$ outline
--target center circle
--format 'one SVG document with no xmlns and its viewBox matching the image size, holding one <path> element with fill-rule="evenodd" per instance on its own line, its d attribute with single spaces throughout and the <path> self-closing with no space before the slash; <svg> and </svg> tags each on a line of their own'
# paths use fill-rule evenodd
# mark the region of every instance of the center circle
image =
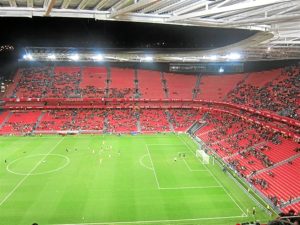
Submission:
<svg viewBox="0 0 300 225">
<path fill-rule="evenodd" d="M 23 157 L 21 157 L 9 163 L 6 168 L 8 172 L 18 175 L 39 175 L 57 172 L 65 167 L 70 163 L 70 159 L 66 156 L 58 154 L 34 154 L 36 155 L 31 155 Z M 38 164 L 39 164 L 31 173 L 30 171 Z"/>
</svg>

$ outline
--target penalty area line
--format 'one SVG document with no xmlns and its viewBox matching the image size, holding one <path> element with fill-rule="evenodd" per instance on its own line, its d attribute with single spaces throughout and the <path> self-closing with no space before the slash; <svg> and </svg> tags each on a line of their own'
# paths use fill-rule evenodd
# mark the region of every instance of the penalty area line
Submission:
<svg viewBox="0 0 300 225">
<path fill-rule="evenodd" d="M 172 222 L 183 222 L 194 221 L 213 220 L 230 219 L 243 218 L 247 216 L 226 216 L 224 217 L 206 217 L 200 218 L 182 219 L 178 219 L 162 220 L 158 220 L 140 221 L 132 221 L 108 222 L 103 222 L 95 223 L 97 222 L 87 223 L 74 223 L 56 224 L 47 224 L 50 225 L 96 225 L 115 224 L 130 224 L 149 223 L 149 224 L 153 223 L 155 224 L 162 223 L 164 224 Z"/>
<path fill-rule="evenodd" d="M 159 190 L 173 190 L 188 189 L 207 189 L 218 188 L 222 188 L 222 186 L 192 186 L 188 187 L 190 186 L 184 187 L 184 186 L 182 187 L 160 187 Z"/>
<path fill-rule="evenodd" d="M 188 164 L 184 158 L 183 159 L 183 160 L 185 164 L 190 172 L 206 172 L 209 170 L 205 169 L 192 169 Z"/>
<path fill-rule="evenodd" d="M 232 196 L 225 188 L 224 186 L 216 177 L 205 164 L 203 164 L 207 170 L 207 171 L 213 178 L 222 188 L 227 195 L 235 204 L 240 210 L 243 214 L 244 215 L 246 215 L 245 211 L 242 208 L 236 201 Z M 191 147 L 187 144 L 185 140 L 178 137 L 179 140 L 186 145 L 186 146 L 193 154 L 193 151 Z M 192 140 L 193 142 L 195 141 L 193 140 Z"/>
</svg>

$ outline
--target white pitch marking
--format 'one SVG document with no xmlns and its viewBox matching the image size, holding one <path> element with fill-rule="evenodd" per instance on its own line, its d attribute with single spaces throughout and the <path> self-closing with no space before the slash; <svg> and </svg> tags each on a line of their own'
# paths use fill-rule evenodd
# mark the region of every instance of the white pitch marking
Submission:
<svg viewBox="0 0 300 225">
<path fill-rule="evenodd" d="M 165 224 L 169 222 L 176 222 L 193 221 L 212 220 L 228 219 L 243 218 L 247 216 L 229 216 L 227 217 L 212 217 L 200 218 L 182 219 L 161 220 L 145 221 L 132 221 L 124 222 L 126 221 L 118 222 L 108 222 L 90 223 L 86 223 L 60 224 L 49 224 L 52 225 L 97 225 L 116 224 L 134 224 L 153 223 L 158 224 L 156 223 L 161 223 Z"/>
<path fill-rule="evenodd" d="M 222 187 L 224 191 L 236 205 L 241 211 L 244 214 L 242 215 L 246 215 L 246 213 L 244 211 L 233 198 L 226 190 L 225 188 L 218 180 L 215 176 L 209 169 L 205 164 L 203 164 L 208 170 L 207 172 L 211 173 L 210 174 L 221 187 L 222 185 Z M 186 145 L 189 150 L 194 154 L 194 153 L 190 146 L 188 146 L 186 142 L 180 138 L 178 137 L 179 140 Z"/>
<path fill-rule="evenodd" d="M 158 189 L 163 190 L 175 190 L 179 189 L 177 190 L 184 189 L 203 189 L 218 188 L 222 188 L 222 186 L 193 186 L 189 187 L 165 187 L 167 188 L 161 187 Z"/>
<path fill-rule="evenodd" d="M 148 148 L 148 145 L 146 145 L 146 148 L 148 152 L 150 159 L 153 169 L 153 170 L 155 177 L 155 178 L 158 188 L 160 188 L 160 187 L 157 176 L 154 165 L 152 159 L 150 152 Z"/>
<path fill-rule="evenodd" d="M 4 202 L 20 187 L 23 183 L 31 174 L 42 162 L 50 153 L 51 155 L 51 152 L 55 150 L 55 148 L 64 140 L 64 136 L 60 141 L 56 143 L 50 151 L 38 162 L 37 163 L 29 172 L 28 174 L 23 177 L 20 181 L 5 197 L 0 203 L 0 208 Z"/>
<path fill-rule="evenodd" d="M 185 164 L 190 172 L 202 172 L 206 171 L 207 173 L 207 169 L 191 169 L 191 168 L 188 164 L 184 158 L 183 159 L 183 160 Z"/>
<path fill-rule="evenodd" d="M 154 169 L 144 164 L 143 161 L 145 157 L 149 156 L 150 155 L 146 154 L 142 156 L 139 161 L 141 165 L 142 166 L 150 170 L 152 170 Z"/>
<path fill-rule="evenodd" d="M 48 156 L 57 156 L 65 159 L 66 161 L 66 163 L 59 167 L 58 168 L 43 172 L 36 173 L 30 174 L 31 176 L 36 175 L 42 175 L 50 173 L 53 173 L 60 170 L 64 168 L 70 163 L 70 159 L 66 156 L 59 154 L 48 154 Z M 26 157 L 22 157 L 17 159 L 13 161 L 7 165 L 6 170 L 14 174 L 19 175 L 28 175 L 28 173 L 23 173 L 15 172 L 9 168 L 11 165 L 18 161 L 23 159 L 30 158 L 37 156 L 45 156 L 45 154 L 37 154 L 33 155 L 30 155 Z M 47 161 L 43 160 L 43 164 L 44 163 Z"/>
</svg>

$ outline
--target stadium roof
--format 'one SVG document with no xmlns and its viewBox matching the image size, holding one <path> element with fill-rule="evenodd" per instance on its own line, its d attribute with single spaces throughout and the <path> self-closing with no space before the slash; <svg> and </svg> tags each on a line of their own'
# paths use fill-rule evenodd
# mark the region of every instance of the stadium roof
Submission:
<svg viewBox="0 0 300 225">
<path fill-rule="evenodd" d="M 218 55 L 220 60 L 227 60 L 225 56 L 234 52 L 238 52 L 243 56 L 243 60 L 265 60 L 288 59 L 300 59 L 300 0 L 0 0 L 0 16 L 13 17 L 33 17 L 37 16 L 87 18 L 92 18 L 96 20 L 105 20 L 124 21 L 194 26 L 227 28 L 246 29 L 260 31 L 251 37 L 238 43 L 229 46 L 214 50 L 189 52 L 176 51 L 171 54 L 159 54 L 153 56 L 154 61 L 204 61 L 212 55 Z M 138 53 L 123 53 L 115 57 L 119 58 L 123 58 L 130 61 L 134 58 L 139 61 L 142 56 Z"/>
</svg>

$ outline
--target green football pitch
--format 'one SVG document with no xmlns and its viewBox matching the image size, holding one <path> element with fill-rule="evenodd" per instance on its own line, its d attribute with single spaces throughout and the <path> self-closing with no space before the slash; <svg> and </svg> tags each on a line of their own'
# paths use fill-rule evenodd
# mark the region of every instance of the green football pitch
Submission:
<svg viewBox="0 0 300 225">
<path fill-rule="evenodd" d="M 115 224 L 208 224 L 231 225 L 239 222 L 259 220 L 265 222 L 271 218 L 254 203 L 248 195 L 216 164 L 205 165 L 195 156 L 196 144 L 185 134 L 120 136 L 112 135 L 90 135 L 68 136 L 0 137 L 0 225 L 29 225 L 35 222 L 41 225 L 90 224 L 88 225 Z M 248 210 L 252 212 L 252 206 L 256 206 L 256 219 L 252 214 L 247 215 Z M 186 156 L 179 157 L 180 153 Z"/>
</svg>

